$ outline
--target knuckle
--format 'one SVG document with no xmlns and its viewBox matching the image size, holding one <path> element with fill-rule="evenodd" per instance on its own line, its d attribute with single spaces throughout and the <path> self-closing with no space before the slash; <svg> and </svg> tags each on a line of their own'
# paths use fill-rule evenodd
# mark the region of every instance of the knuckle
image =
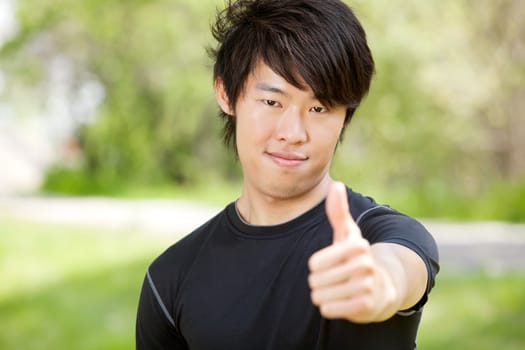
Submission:
<svg viewBox="0 0 525 350">
<path fill-rule="evenodd" d="M 325 305 L 321 305 L 319 309 L 320 312 L 322 316 L 328 318 L 332 318 L 333 316 L 333 315 L 330 308 L 326 307 Z"/>
<path fill-rule="evenodd" d="M 359 310 L 361 315 L 364 315 L 370 313 L 371 310 L 373 310 L 374 305 L 371 299 L 369 298 L 362 298 L 359 303 Z"/>
<path fill-rule="evenodd" d="M 348 260 L 347 260 L 342 264 L 340 269 L 339 272 L 342 276 L 347 276 L 347 277 L 352 273 L 354 269 L 354 265 L 350 259 Z"/>
<path fill-rule="evenodd" d="M 371 275 L 375 273 L 375 265 L 373 261 L 370 257 L 364 257 L 362 263 L 362 268 L 363 272 L 367 275 Z"/>
<path fill-rule="evenodd" d="M 365 239 L 360 239 L 357 241 L 355 246 L 359 253 L 366 253 L 369 251 L 370 247 L 370 246 L 369 242 Z"/>
<path fill-rule="evenodd" d="M 367 295 L 369 295 L 373 293 L 374 291 L 374 286 L 373 279 L 371 278 L 365 278 L 363 282 L 363 292 Z"/>
<path fill-rule="evenodd" d="M 309 285 L 312 289 L 319 288 L 322 284 L 322 276 L 316 273 L 317 274 L 313 274 L 309 275 L 308 279 L 308 283 Z"/>
<path fill-rule="evenodd" d="M 316 282 L 315 278 L 311 275 L 309 275 L 307 279 L 308 284 L 310 287 L 311 288 L 315 287 L 316 283 L 314 282 Z"/>
<path fill-rule="evenodd" d="M 313 303 L 313 304 L 318 305 L 319 305 L 319 298 L 318 293 L 314 292 L 312 292 L 311 295 L 311 299 Z"/>
<path fill-rule="evenodd" d="M 353 289 L 354 282 L 351 278 L 347 278 L 341 285 L 342 289 L 341 293 L 345 295 L 346 296 L 353 294 L 352 291 L 354 288 Z"/>
<path fill-rule="evenodd" d="M 314 253 L 313 257 L 312 255 L 308 261 L 308 267 L 310 271 L 315 271 L 317 267 L 317 257 Z"/>
</svg>

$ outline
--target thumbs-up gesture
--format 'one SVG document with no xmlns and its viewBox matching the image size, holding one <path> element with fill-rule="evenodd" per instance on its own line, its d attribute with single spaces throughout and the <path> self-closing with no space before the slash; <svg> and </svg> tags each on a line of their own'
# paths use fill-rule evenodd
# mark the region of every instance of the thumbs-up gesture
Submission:
<svg viewBox="0 0 525 350">
<path fill-rule="evenodd" d="M 362 237 L 360 230 L 350 214 L 345 187 L 342 183 L 335 182 L 331 185 L 326 201 L 326 212 L 333 231 L 333 244 L 313 254 L 309 261 L 310 274 L 308 280 L 311 290 L 311 298 L 313 303 L 319 307 L 321 315 L 326 318 L 342 318 L 359 323 L 364 323 L 383 320 L 393 315 L 397 309 L 395 309 L 396 291 L 387 273 L 377 261 L 368 241 Z"/>
</svg>

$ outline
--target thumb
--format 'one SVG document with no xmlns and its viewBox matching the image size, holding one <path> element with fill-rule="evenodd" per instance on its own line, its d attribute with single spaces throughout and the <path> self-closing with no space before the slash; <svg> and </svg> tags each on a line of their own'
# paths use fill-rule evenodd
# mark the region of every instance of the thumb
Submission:
<svg viewBox="0 0 525 350">
<path fill-rule="evenodd" d="M 360 231 L 350 213 L 347 197 L 346 188 L 344 184 L 340 182 L 333 182 L 329 189 L 326 201 L 326 212 L 333 231 L 333 243 L 342 242 L 352 235 L 357 233 L 360 236 Z"/>
</svg>

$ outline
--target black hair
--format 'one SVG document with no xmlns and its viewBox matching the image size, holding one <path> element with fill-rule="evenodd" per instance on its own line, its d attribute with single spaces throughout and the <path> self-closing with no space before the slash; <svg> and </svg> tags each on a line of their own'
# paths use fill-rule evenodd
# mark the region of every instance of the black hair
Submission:
<svg viewBox="0 0 525 350">
<path fill-rule="evenodd" d="M 208 51 L 214 62 L 214 80 L 221 79 L 232 110 L 233 110 L 248 77 L 260 60 L 294 86 L 305 90 L 304 82 L 310 87 L 318 100 L 329 107 L 336 105 L 345 105 L 347 110 L 344 126 L 350 121 L 355 110 L 368 92 L 374 71 L 374 61 L 367 43 L 365 31 L 351 9 L 340 0 L 229 0 L 225 8 L 217 13 L 216 23 L 212 27 L 212 33 L 218 45 Z M 235 148 L 235 118 L 220 110 L 220 115 L 224 121 L 224 141 Z"/>
</svg>

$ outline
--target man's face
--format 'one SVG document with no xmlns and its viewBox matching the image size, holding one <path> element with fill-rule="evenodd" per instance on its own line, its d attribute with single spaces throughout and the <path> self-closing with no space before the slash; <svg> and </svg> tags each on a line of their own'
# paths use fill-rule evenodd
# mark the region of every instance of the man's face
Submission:
<svg viewBox="0 0 525 350">
<path fill-rule="evenodd" d="M 294 198 L 306 194 L 320 184 L 322 180 L 327 179 L 330 165 L 344 123 L 346 111 L 345 106 L 337 106 L 329 109 L 321 104 L 315 97 L 310 88 L 302 90 L 290 84 L 263 63 L 259 63 L 248 77 L 243 91 L 240 95 L 233 111 L 227 106 L 227 100 L 221 103 L 219 94 L 219 103 L 225 112 L 236 117 L 236 141 L 238 153 L 244 176 L 244 190 L 251 195 L 260 194 L 278 199 Z"/>
</svg>

